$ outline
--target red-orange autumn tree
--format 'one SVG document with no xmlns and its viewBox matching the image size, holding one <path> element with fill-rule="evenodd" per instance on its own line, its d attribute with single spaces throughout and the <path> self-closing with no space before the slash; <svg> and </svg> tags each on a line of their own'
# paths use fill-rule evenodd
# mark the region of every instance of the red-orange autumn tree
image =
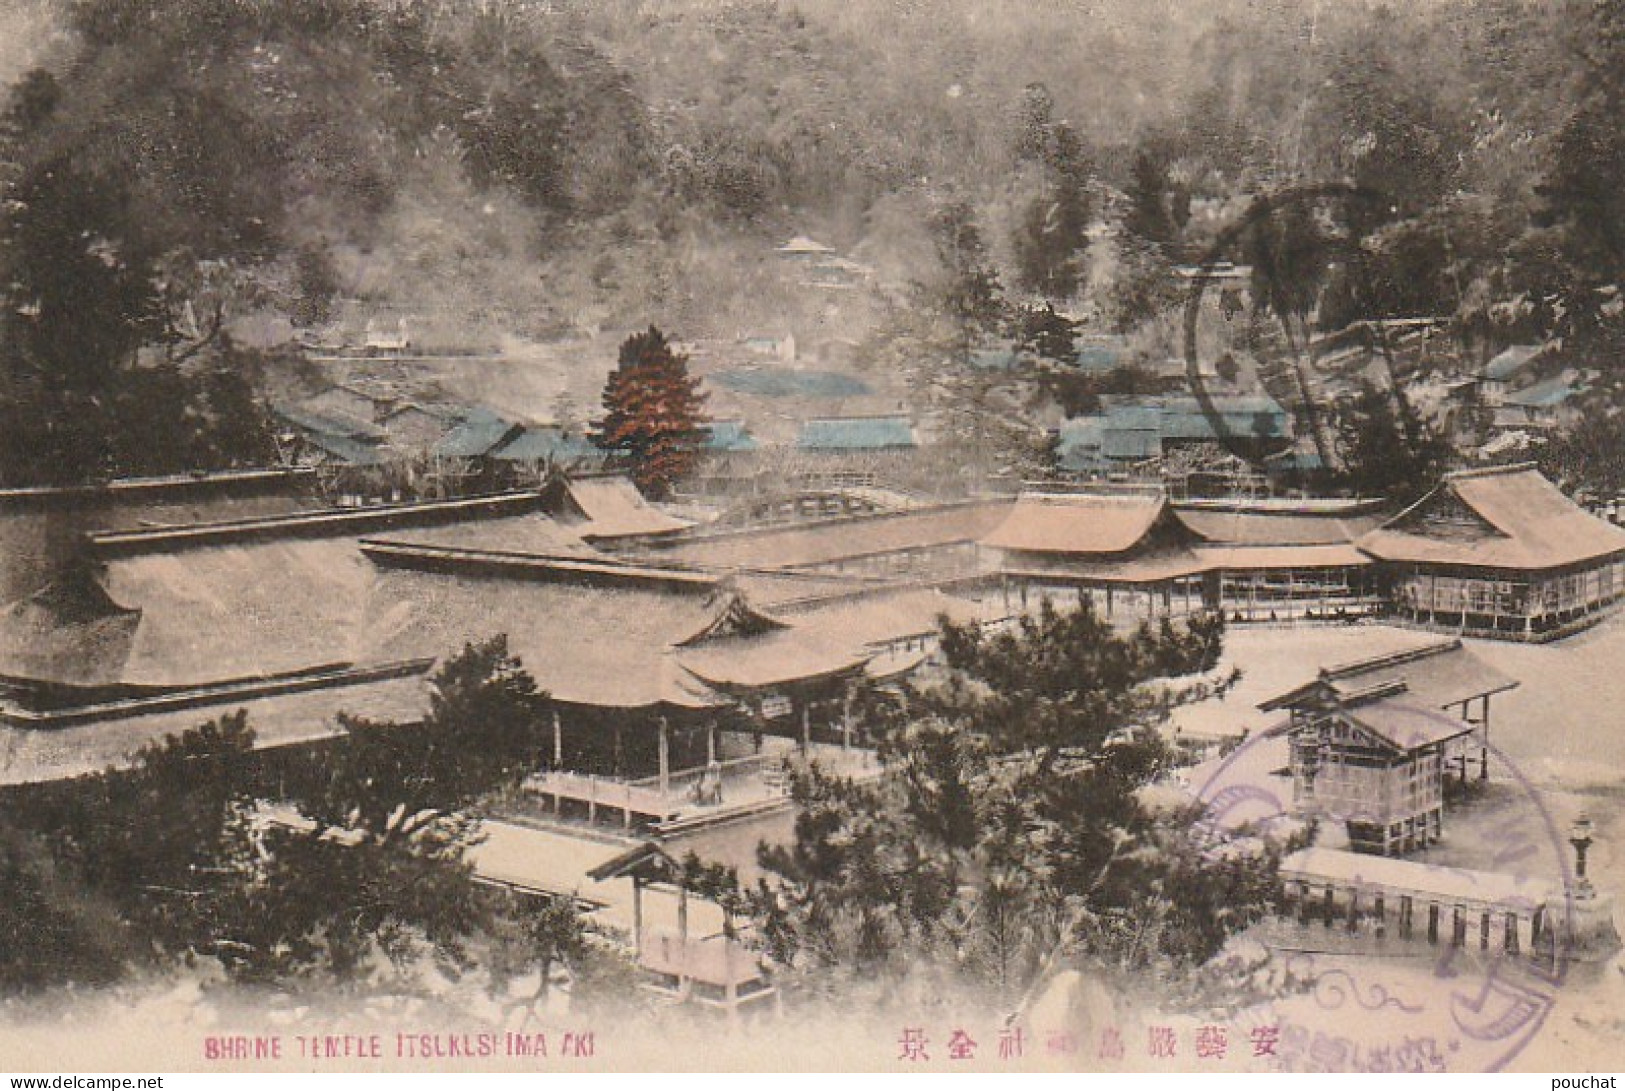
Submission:
<svg viewBox="0 0 1625 1091">
<path fill-rule="evenodd" d="M 620 347 L 618 366 L 609 376 L 603 394 L 604 418 L 598 427 L 598 443 L 613 453 L 614 463 L 629 470 L 638 487 L 651 496 L 663 497 L 695 467 L 704 437 L 703 395 L 699 379 L 688 372 L 688 356 L 674 351 L 663 333 L 652 325 L 646 332 L 631 335 Z"/>
</svg>

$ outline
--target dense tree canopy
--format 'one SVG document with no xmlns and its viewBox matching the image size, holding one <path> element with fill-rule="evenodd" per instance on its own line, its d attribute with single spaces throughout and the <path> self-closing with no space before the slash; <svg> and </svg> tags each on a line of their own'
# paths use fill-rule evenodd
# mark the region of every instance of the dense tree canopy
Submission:
<svg viewBox="0 0 1625 1091">
<path fill-rule="evenodd" d="M 1448 467 L 1450 446 L 1414 413 L 1405 400 L 1370 383 L 1364 383 L 1359 394 L 1337 422 L 1347 462 L 1338 480 L 1360 496 L 1385 497 L 1397 502 L 1421 497 Z"/>
<path fill-rule="evenodd" d="M 179 3 L 87 1 L 41 6 L 55 46 L 0 52 L 10 83 L 0 158 L 6 212 L 0 343 L 0 478 L 10 482 L 91 480 L 113 474 L 248 463 L 267 457 L 257 355 L 216 331 L 186 272 L 224 263 L 241 289 L 224 313 L 264 312 L 317 324 L 351 303 L 454 313 L 459 320 L 535 337 L 598 322 L 624 329 L 655 308 L 694 331 L 826 322 L 826 299 L 761 266 L 766 248 L 810 230 L 886 271 L 884 290 L 842 314 L 843 332 L 858 341 L 882 328 L 912 279 L 928 283 L 962 340 L 1001 329 L 1004 285 L 1129 334 L 1154 329 L 1176 303 L 1168 264 L 1205 254 L 1255 197 L 1338 183 L 1370 196 L 1338 211 L 1334 258 L 1285 212 L 1220 255 L 1255 265 L 1259 300 L 1302 341 L 1306 318 L 1325 330 L 1373 316 L 1454 315 L 1465 352 L 1481 357 L 1514 340 L 1559 336 L 1574 359 L 1612 374 L 1625 329 L 1607 289 L 1621 279 L 1620 10 L 1611 2 L 1530 5 L 1511 0 L 1397 6 L 1218 0 L 1195 11 L 1117 0 L 1108 19 L 1081 20 L 1045 6 L 980 19 L 973 0 L 895 11 L 817 0 L 646 8 L 632 3 L 195 0 Z M 902 59 L 883 48 L 901 34 L 919 48 Z M 187 303 L 208 343 L 194 352 Z"/>
<path fill-rule="evenodd" d="M 38 787 L 25 793 L 0 828 L 0 878 L 14 938 L 34 937 L 36 944 L 9 944 L 0 961 L 0 987 L 13 992 L 63 983 L 103 983 L 140 970 L 164 970 L 184 960 L 211 959 L 242 980 L 291 986 L 310 981 L 370 987 L 411 982 L 431 966 L 453 977 L 471 968 L 479 951 L 483 971 L 513 975 L 539 965 L 546 974 L 555 964 L 593 965 L 602 976 L 606 961 L 570 905 L 532 906 L 474 883 L 466 853 L 479 835 L 474 805 L 513 786 L 542 760 L 542 718 L 535 684 L 498 637 L 449 657 L 431 680 L 431 708 L 421 724 L 382 724 L 346 717 L 344 734 L 317 753 L 281 758 L 276 782 L 287 798 L 264 800 L 269 787 L 244 713 L 233 713 L 141 752 L 133 767 Z"/>
<path fill-rule="evenodd" d="M 940 684 L 909 690 L 903 709 L 878 700 L 870 707 L 869 728 L 882 736 L 883 777 L 857 784 L 813 770 L 794 784 L 800 811 L 792 845 L 762 851 L 763 863 L 778 876 L 755 894 L 767 947 L 814 988 L 837 994 L 868 989 L 919 1000 L 941 990 L 967 988 L 1010 1006 L 1048 972 L 1075 961 L 1175 975 L 1212 957 L 1227 937 L 1259 916 L 1271 896 L 1272 853 L 1220 861 L 1203 856 L 1188 813 L 1149 808 L 1139 792 L 1168 767 L 1169 754 L 1154 728 L 1174 702 L 1224 686 L 1224 680 L 1195 681 L 1185 688 L 1156 681 L 1214 668 L 1222 639 L 1222 619 L 1204 616 L 1120 634 L 1086 605 L 1072 613 L 1044 607 L 1008 633 L 990 634 L 948 624 L 942 638 L 949 672 Z"/>
</svg>

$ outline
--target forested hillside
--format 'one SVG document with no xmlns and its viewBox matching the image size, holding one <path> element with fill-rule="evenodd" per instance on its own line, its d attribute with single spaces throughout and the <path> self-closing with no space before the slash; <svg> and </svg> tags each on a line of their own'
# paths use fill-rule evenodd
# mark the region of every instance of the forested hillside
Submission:
<svg viewBox="0 0 1625 1091">
<path fill-rule="evenodd" d="M 248 314 L 265 330 L 321 329 L 347 310 L 419 316 L 432 341 L 450 347 L 639 327 L 655 318 L 684 337 L 814 323 L 821 307 L 763 273 L 772 247 L 797 232 L 815 235 L 875 269 L 881 302 L 843 312 L 841 336 L 885 335 L 904 310 L 943 304 L 960 272 L 942 234 L 943 214 L 975 229 L 980 269 L 1011 304 L 1050 301 L 1105 328 L 1130 329 L 1154 315 L 1167 265 L 1205 255 L 1252 200 L 1299 184 L 1348 183 L 1359 199 L 1233 243 L 1237 261 L 1277 256 L 1281 277 L 1334 319 L 1439 313 L 1455 318 L 1464 343 L 1486 351 L 1515 339 L 1556 334 L 1596 360 L 1614 359 L 1625 224 L 1625 4 L 1615 0 L 1450 0 L 1385 7 L 1359 0 L 1105 0 L 1045 3 L 631 0 L 8 0 L 0 4 L 0 76 L 10 81 L 3 131 L 6 437 L 0 480 L 59 480 L 255 460 L 253 391 L 278 338 L 231 336 Z"/>
</svg>

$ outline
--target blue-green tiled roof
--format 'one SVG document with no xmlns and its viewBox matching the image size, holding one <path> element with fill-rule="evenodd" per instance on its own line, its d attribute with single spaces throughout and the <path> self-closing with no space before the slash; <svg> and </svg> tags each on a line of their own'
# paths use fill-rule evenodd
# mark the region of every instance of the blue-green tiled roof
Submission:
<svg viewBox="0 0 1625 1091">
<path fill-rule="evenodd" d="M 603 461 L 607 453 L 596 446 L 585 436 L 566 432 L 558 426 L 544 425 L 526 428 L 493 452 L 492 457 L 503 461 L 565 464 Z"/>
<path fill-rule="evenodd" d="M 1083 344 L 1077 351 L 1075 358 L 1075 364 L 1079 370 L 1089 373 L 1105 373 L 1115 369 L 1121 365 L 1123 357 L 1122 347 L 1106 343 L 1092 342 Z"/>
<path fill-rule="evenodd" d="M 376 447 L 366 442 L 346 436 L 311 431 L 305 436 L 308 442 L 339 461 L 352 466 L 364 467 L 381 465 L 385 461 L 383 453 Z"/>
<path fill-rule="evenodd" d="M 1133 428 L 1155 427 L 1163 440 L 1184 441 L 1205 441 L 1219 438 L 1221 427 L 1226 436 L 1233 439 L 1286 438 L 1290 436 L 1288 413 L 1273 399 L 1266 395 L 1218 395 L 1211 398 L 1211 405 L 1205 408 L 1194 396 L 1163 397 L 1142 402 L 1112 406 L 1106 411 L 1112 427 Z"/>
<path fill-rule="evenodd" d="M 868 394 L 871 388 L 859 377 L 842 372 L 768 367 L 749 367 L 716 372 L 711 378 L 720 385 L 739 392 L 767 397 L 853 397 Z"/>
<path fill-rule="evenodd" d="M 374 424 L 354 418 L 328 413 L 319 413 L 299 406 L 287 405 L 276 405 L 272 408 L 276 416 L 304 432 L 364 440 L 381 440 L 385 434 L 383 429 Z"/>
<path fill-rule="evenodd" d="M 1103 432 L 1102 452 L 1107 458 L 1123 460 L 1140 460 L 1157 457 L 1162 453 L 1161 436 L 1155 429 L 1129 428 L 1118 428 L 1109 423 Z"/>
<path fill-rule="evenodd" d="M 917 446 L 912 427 L 907 417 L 877 417 L 873 418 L 833 418 L 809 420 L 803 423 L 796 445 L 799 449 L 834 451 L 870 450 L 912 448 Z"/>
<path fill-rule="evenodd" d="M 1088 472 L 1102 468 L 1104 459 L 1103 446 L 1105 427 L 1105 418 L 1100 416 L 1088 416 L 1067 420 L 1059 427 L 1056 453 L 1058 462 L 1062 469 L 1072 472 Z"/>
<path fill-rule="evenodd" d="M 1550 408 L 1562 405 L 1578 392 L 1578 387 L 1571 381 L 1561 375 L 1535 383 L 1528 387 L 1507 394 L 1503 400 L 1510 405 L 1531 408 Z"/>
<path fill-rule="evenodd" d="M 758 445 L 743 421 L 735 420 L 713 422 L 705 427 L 707 436 L 704 446 L 705 450 L 715 453 L 747 452 L 756 450 Z"/>
<path fill-rule="evenodd" d="M 1481 373 L 1484 379 L 1504 382 L 1512 378 L 1532 359 L 1541 352 L 1542 346 L 1534 345 L 1513 345 L 1491 358 L 1485 365 Z"/>
<path fill-rule="evenodd" d="M 969 362 L 971 366 L 980 370 L 997 371 L 1009 371 L 1015 368 L 1019 358 L 1015 352 L 1007 348 L 985 348 L 972 351 L 969 355 Z"/>
<path fill-rule="evenodd" d="M 518 431 L 519 426 L 483 408 L 472 408 L 463 413 L 461 421 L 450 429 L 435 445 L 433 452 L 437 457 L 470 459 L 485 457 Z"/>
</svg>

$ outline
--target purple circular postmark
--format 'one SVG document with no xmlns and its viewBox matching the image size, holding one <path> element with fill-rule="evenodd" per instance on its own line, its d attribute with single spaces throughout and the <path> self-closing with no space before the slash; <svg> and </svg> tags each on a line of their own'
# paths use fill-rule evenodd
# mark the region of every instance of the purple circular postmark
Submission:
<svg viewBox="0 0 1625 1091">
<path fill-rule="evenodd" d="M 1573 849 L 1541 795 L 1504 753 L 1477 735 L 1456 750 L 1432 740 L 1463 724 L 1442 711 L 1405 708 L 1399 722 L 1412 724 L 1419 761 L 1359 770 L 1367 800 L 1315 789 L 1316 779 L 1333 781 L 1337 758 L 1306 736 L 1304 726 L 1277 724 L 1210 763 L 1190 789 L 1204 809 L 1200 820 L 1215 854 L 1236 852 L 1237 844 L 1302 843 L 1312 827 L 1315 840 L 1282 856 L 1276 904 L 1268 918 L 1249 932 L 1278 981 L 1297 983 L 1234 1014 L 1240 1023 L 1271 1030 L 1272 1048 L 1257 1063 L 1274 1069 L 1322 1071 L 1497 1071 L 1506 1067 L 1537 1037 L 1569 975 L 1575 945 L 1584 941 L 1587 886 L 1574 868 Z M 1446 782 L 1455 781 L 1456 806 L 1443 803 Z M 1409 802 L 1421 801 L 1420 817 L 1402 817 Z"/>
</svg>

